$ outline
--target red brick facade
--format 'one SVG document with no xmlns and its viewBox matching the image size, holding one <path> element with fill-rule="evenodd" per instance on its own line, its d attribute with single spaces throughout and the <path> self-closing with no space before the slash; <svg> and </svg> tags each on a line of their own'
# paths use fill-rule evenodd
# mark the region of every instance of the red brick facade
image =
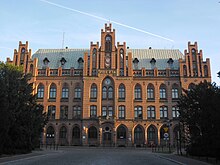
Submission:
<svg viewBox="0 0 220 165">
<path fill-rule="evenodd" d="M 62 145 L 86 145 L 109 146 L 126 146 L 158 144 L 164 144 L 164 133 L 168 133 L 171 144 L 176 144 L 178 125 L 178 110 L 175 106 L 181 93 L 181 88 L 188 89 L 191 84 L 196 84 L 204 80 L 211 81 L 210 63 L 209 59 L 203 60 L 202 50 L 198 50 L 197 43 L 193 44 L 188 43 L 188 51 L 186 50 L 182 56 L 181 52 L 177 61 L 173 57 L 180 51 L 166 50 L 131 50 L 126 47 L 126 43 L 121 44 L 115 41 L 115 31 L 111 26 L 106 24 L 104 30 L 101 30 L 101 45 L 91 42 L 90 50 L 74 50 L 70 49 L 60 50 L 43 50 L 38 52 L 44 52 L 32 55 L 30 50 L 28 50 L 28 41 L 25 45 L 19 42 L 19 49 L 14 51 L 14 56 L 13 61 L 7 58 L 7 62 L 16 65 L 23 65 L 25 74 L 30 72 L 33 74 L 34 90 L 38 97 L 38 102 L 44 105 L 44 108 L 50 117 L 50 119 L 43 133 L 42 143 L 54 143 Z M 84 52 L 78 60 L 69 60 L 74 57 L 67 55 L 71 53 Z M 169 59 L 164 59 L 163 54 L 160 57 L 159 53 L 170 54 L 166 52 L 174 52 Z M 140 55 L 134 55 L 134 52 L 142 52 L 144 56 Z M 55 62 L 55 58 L 60 60 Z M 146 62 L 148 57 L 150 62 Z M 164 63 L 160 65 L 161 60 Z M 56 51 L 57 55 L 53 54 Z"/>
</svg>

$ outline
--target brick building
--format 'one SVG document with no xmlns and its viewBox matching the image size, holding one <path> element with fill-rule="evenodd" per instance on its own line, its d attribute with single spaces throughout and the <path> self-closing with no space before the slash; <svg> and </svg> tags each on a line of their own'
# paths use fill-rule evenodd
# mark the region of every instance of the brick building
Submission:
<svg viewBox="0 0 220 165">
<path fill-rule="evenodd" d="M 188 50 L 185 50 L 183 55 L 179 50 L 169 49 L 129 49 L 124 42 L 121 44 L 115 41 L 115 31 L 110 24 L 105 24 L 105 29 L 101 31 L 101 44 L 91 42 L 90 49 L 40 49 L 32 55 L 30 50 L 28 50 L 28 41 L 24 44 L 19 42 L 19 49 L 14 51 L 14 57 L 12 61 L 8 58 L 7 62 L 18 66 L 23 65 L 24 73 L 33 73 L 34 92 L 37 96 L 38 103 L 42 104 L 50 119 L 44 130 L 42 138 L 42 143 L 53 143 L 63 145 L 85 145 L 108 146 L 139 146 L 155 144 L 164 144 L 167 139 L 172 144 L 176 143 L 178 127 L 178 108 L 176 107 L 177 101 L 181 93 L 181 88 L 187 89 L 204 80 L 211 81 L 210 63 L 209 59 L 203 60 L 203 55 L 201 50 L 199 50 L 196 42 L 194 44 L 188 43 Z"/>
</svg>

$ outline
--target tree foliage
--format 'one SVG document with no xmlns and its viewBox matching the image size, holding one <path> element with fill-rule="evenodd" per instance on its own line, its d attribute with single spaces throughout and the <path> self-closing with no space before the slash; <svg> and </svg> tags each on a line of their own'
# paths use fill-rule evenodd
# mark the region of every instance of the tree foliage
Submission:
<svg viewBox="0 0 220 165">
<path fill-rule="evenodd" d="M 38 145 L 41 132 L 43 128 L 46 123 L 46 116 L 43 112 L 43 106 L 36 103 L 35 96 L 32 94 L 33 90 L 33 84 L 29 82 L 31 75 L 24 75 L 21 69 L 17 67 L 8 64 L 0 63 L 0 154 L 4 153 L 9 154 L 25 152 L 29 152 L 33 149 Z"/>
<path fill-rule="evenodd" d="M 205 82 L 195 85 L 193 89 L 187 90 L 183 89 L 184 93 L 181 97 L 178 104 L 180 113 L 180 121 L 184 126 L 184 130 L 188 136 L 186 139 L 189 145 L 189 153 L 193 155 L 208 156 L 220 157 L 219 153 L 220 147 L 220 141 L 219 143 L 220 135 L 220 88 L 214 84 L 209 83 L 205 81 Z"/>
</svg>

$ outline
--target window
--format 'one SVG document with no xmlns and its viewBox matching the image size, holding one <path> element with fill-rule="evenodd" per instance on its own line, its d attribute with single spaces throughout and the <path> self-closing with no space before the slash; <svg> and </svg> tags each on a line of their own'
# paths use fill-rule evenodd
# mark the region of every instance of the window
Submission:
<svg viewBox="0 0 220 165">
<path fill-rule="evenodd" d="M 66 138 L 67 136 L 67 130 L 65 126 L 62 126 L 60 130 L 60 138 Z"/>
<path fill-rule="evenodd" d="M 148 106 L 147 109 L 147 118 L 150 119 L 155 119 L 156 115 L 155 114 L 155 107 L 153 106 Z"/>
<path fill-rule="evenodd" d="M 68 119 L 68 106 L 65 106 L 61 105 L 60 110 L 60 119 Z"/>
<path fill-rule="evenodd" d="M 153 141 L 153 143 L 156 139 L 156 128 L 152 125 L 148 128 L 147 132 L 148 136 L 148 141 Z"/>
<path fill-rule="evenodd" d="M 149 84 L 147 88 L 147 99 L 150 100 L 154 100 L 155 98 L 154 90 L 154 86 L 151 84 Z"/>
<path fill-rule="evenodd" d="M 104 106 L 102 108 L 102 116 L 105 117 L 107 116 L 107 108 L 108 107 Z"/>
<path fill-rule="evenodd" d="M 185 64 L 183 67 L 183 76 L 186 77 L 187 75 L 187 68 Z"/>
<path fill-rule="evenodd" d="M 160 109 L 160 119 L 164 119 L 168 118 L 168 108 L 165 106 L 161 106 Z"/>
<path fill-rule="evenodd" d="M 125 119 L 125 106 L 119 106 L 118 109 L 118 118 L 121 119 Z"/>
<path fill-rule="evenodd" d="M 111 117 L 113 116 L 113 107 L 112 106 L 108 106 L 107 108 L 107 106 L 103 106 L 102 109 L 102 117 L 108 117 L 106 116 Z"/>
<path fill-rule="evenodd" d="M 126 128 L 122 125 L 120 125 L 117 129 L 117 139 L 125 139 L 126 141 Z"/>
<path fill-rule="evenodd" d="M 178 99 L 179 97 L 178 86 L 176 85 L 175 84 L 172 88 L 172 99 Z"/>
<path fill-rule="evenodd" d="M 48 106 L 48 111 L 47 115 L 49 119 L 55 119 L 56 111 L 56 106 L 51 105 L 53 106 Z"/>
<path fill-rule="evenodd" d="M 90 107 L 90 117 L 97 117 L 97 106 L 93 105 L 91 106 Z"/>
<path fill-rule="evenodd" d="M 50 92 L 49 97 L 51 99 L 56 99 L 56 85 L 55 84 L 51 84 L 50 88 Z"/>
<path fill-rule="evenodd" d="M 97 88 L 96 84 L 92 84 L 90 92 L 90 98 L 93 99 L 97 99 Z"/>
<path fill-rule="evenodd" d="M 134 110 L 135 114 L 135 119 L 142 119 L 142 107 L 140 106 L 135 106 Z"/>
<path fill-rule="evenodd" d="M 136 144 L 138 142 L 139 143 L 143 141 L 144 139 L 144 133 L 143 128 L 139 125 L 135 128 L 134 133 L 134 139 Z"/>
<path fill-rule="evenodd" d="M 208 77 L 208 68 L 206 64 L 204 67 L 204 76 L 207 77 Z"/>
<path fill-rule="evenodd" d="M 135 100 L 141 100 L 142 98 L 141 94 L 142 95 L 141 87 L 138 83 L 135 87 Z"/>
<path fill-rule="evenodd" d="M 92 68 L 95 69 L 96 67 L 96 63 L 97 49 L 95 48 L 93 49 L 92 60 Z"/>
<path fill-rule="evenodd" d="M 122 84 L 120 84 L 118 93 L 119 97 L 119 99 L 125 99 L 125 86 Z"/>
<path fill-rule="evenodd" d="M 74 93 L 74 99 L 81 99 L 81 88 L 80 87 L 76 87 Z"/>
<path fill-rule="evenodd" d="M 160 87 L 160 99 L 166 99 L 166 87 L 163 83 Z"/>
<path fill-rule="evenodd" d="M 172 117 L 174 118 L 178 118 L 179 116 L 179 108 L 175 106 L 173 106 L 172 109 Z"/>
<path fill-rule="evenodd" d="M 102 92 L 102 97 L 103 99 L 107 99 L 107 88 L 105 87 L 103 87 Z"/>
<path fill-rule="evenodd" d="M 39 99 L 43 99 L 44 95 L 44 85 L 43 84 L 39 84 L 38 86 L 37 93 L 37 98 Z"/>
<path fill-rule="evenodd" d="M 120 49 L 120 76 L 124 76 L 124 50 L 122 49 Z"/>
<path fill-rule="evenodd" d="M 69 88 L 66 86 L 65 85 L 62 89 L 62 98 L 67 99 L 69 96 Z"/>
<path fill-rule="evenodd" d="M 112 37 L 109 35 L 107 35 L 105 39 L 105 51 L 107 52 L 111 52 L 112 48 Z"/>
<path fill-rule="evenodd" d="M 73 118 L 81 118 L 81 107 L 79 106 L 74 106 L 73 109 Z"/>
<path fill-rule="evenodd" d="M 110 87 L 108 89 L 108 99 L 113 99 L 113 89 L 114 88 Z"/>
</svg>

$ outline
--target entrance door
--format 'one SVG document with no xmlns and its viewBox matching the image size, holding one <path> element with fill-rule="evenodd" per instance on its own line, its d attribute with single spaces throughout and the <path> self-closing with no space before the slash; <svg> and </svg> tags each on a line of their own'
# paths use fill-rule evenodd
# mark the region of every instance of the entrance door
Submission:
<svg viewBox="0 0 220 165">
<path fill-rule="evenodd" d="M 104 132 L 103 135 L 103 146 L 111 146 L 112 142 L 112 134 L 109 132 Z"/>
</svg>

